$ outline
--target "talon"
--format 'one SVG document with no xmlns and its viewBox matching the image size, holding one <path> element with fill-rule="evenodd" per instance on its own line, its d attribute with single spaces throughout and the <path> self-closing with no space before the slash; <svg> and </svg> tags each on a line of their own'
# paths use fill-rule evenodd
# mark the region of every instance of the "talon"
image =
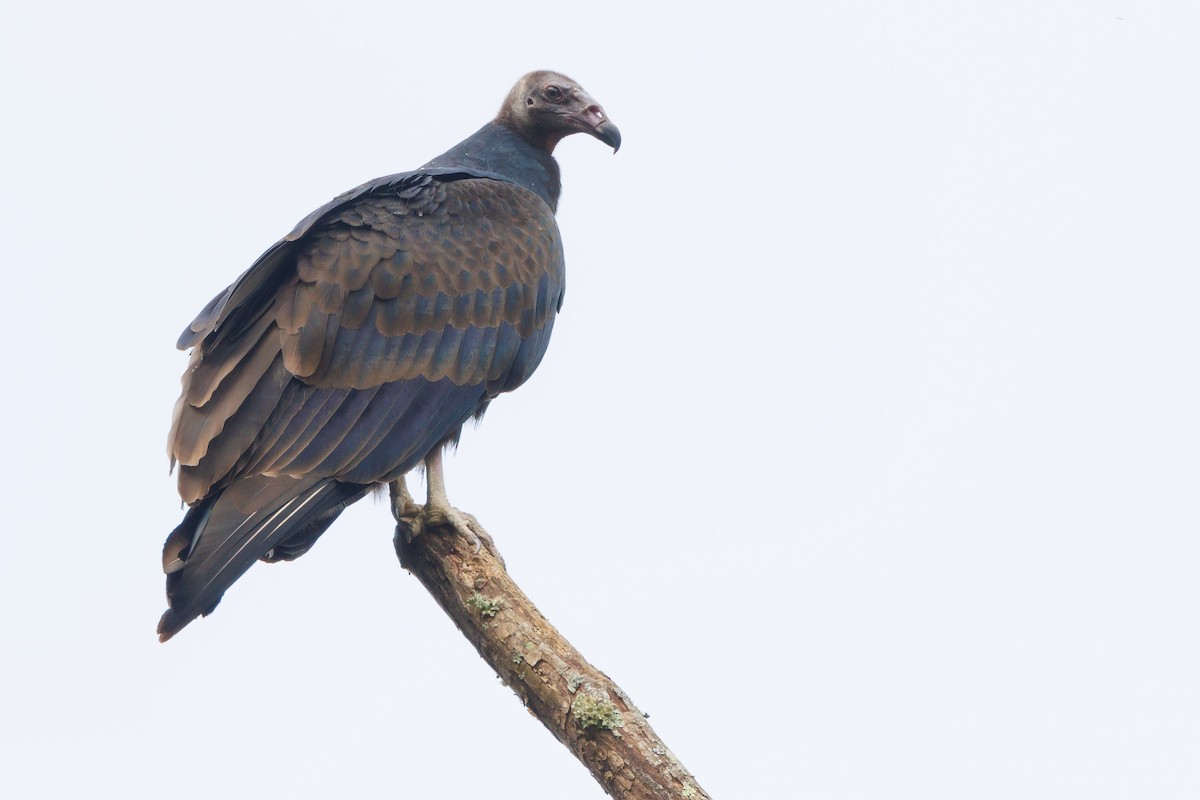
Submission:
<svg viewBox="0 0 1200 800">
<path fill-rule="evenodd" d="M 452 507 L 435 506 L 431 503 L 427 503 L 424 509 L 424 516 L 427 523 L 434 526 L 449 527 L 462 536 L 473 546 L 475 553 L 481 552 L 482 546 L 478 532 L 483 530 L 476 519 L 472 516 Z"/>
<path fill-rule="evenodd" d="M 399 525 L 404 527 L 408 533 L 406 538 L 409 543 L 429 527 L 450 527 L 472 546 L 474 554 L 479 554 L 485 545 L 503 566 L 504 562 L 495 546 L 493 539 L 475 517 L 451 506 L 446 496 L 442 468 L 441 447 L 435 449 L 426 456 L 425 461 L 428 490 L 428 500 L 423 506 L 415 503 L 402 477 L 391 482 L 390 487 L 393 514 Z"/>
</svg>

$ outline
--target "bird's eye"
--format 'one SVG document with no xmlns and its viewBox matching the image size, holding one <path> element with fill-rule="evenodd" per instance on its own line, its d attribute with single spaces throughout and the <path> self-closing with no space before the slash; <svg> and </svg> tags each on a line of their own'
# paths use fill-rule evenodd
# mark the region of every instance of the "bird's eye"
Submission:
<svg viewBox="0 0 1200 800">
<path fill-rule="evenodd" d="M 556 85 L 549 85 L 543 90 L 543 94 L 546 99 L 552 102 L 557 102 L 562 99 L 563 95 L 562 89 Z"/>
</svg>

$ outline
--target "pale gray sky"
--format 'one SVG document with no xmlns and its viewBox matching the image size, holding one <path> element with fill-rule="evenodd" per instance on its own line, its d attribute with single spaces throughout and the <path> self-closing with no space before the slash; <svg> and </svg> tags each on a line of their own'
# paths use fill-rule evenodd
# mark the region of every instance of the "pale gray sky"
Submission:
<svg viewBox="0 0 1200 800">
<path fill-rule="evenodd" d="M 361 501 L 299 562 L 253 567 L 212 615 L 160 646 L 153 629 L 164 604 L 159 548 L 181 515 L 163 444 L 185 359 L 172 342 L 201 306 L 310 210 L 362 180 L 418 166 L 486 122 L 516 78 L 534 67 L 565 71 L 602 102 L 625 136 L 619 156 L 581 136 L 560 147 L 569 294 L 546 361 L 527 387 L 499 401 L 446 465 L 451 499 L 487 524 L 517 579 L 555 624 L 629 693 L 708 792 L 718 798 L 1196 798 L 1200 784 L 1198 315 L 1200 13 L 1194 3 L 1123 0 L 978 3 L 857 2 L 688 4 L 672 11 L 621 1 L 575 7 L 552 3 L 9 4 L 0 28 L 4 134 L 0 229 L 5 256 L 3 506 L 0 510 L 0 795 L 20 798 L 116 793 L 129 798 L 602 797 L 601 790 L 499 682 L 391 553 L 391 519 L 383 504 Z"/>
</svg>

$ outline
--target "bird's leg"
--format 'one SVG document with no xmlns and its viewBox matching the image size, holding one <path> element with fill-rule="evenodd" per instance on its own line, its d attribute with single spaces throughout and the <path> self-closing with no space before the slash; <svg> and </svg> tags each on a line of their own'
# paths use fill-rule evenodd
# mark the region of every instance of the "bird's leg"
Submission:
<svg viewBox="0 0 1200 800">
<path fill-rule="evenodd" d="M 397 524 L 397 535 L 403 534 L 405 542 L 409 543 L 422 532 L 424 525 L 423 520 L 422 507 L 414 501 L 407 487 L 405 476 L 400 476 L 389 483 L 389 488 L 392 512 Z"/>
<path fill-rule="evenodd" d="M 484 542 L 495 553 L 495 546 L 490 536 L 474 516 L 458 510 L 451 505 L 446 493 L 442 462 L 442 447 L 437 447 L 425 457 L 427 488 L 427 500 L 421 514 L 426 525 L 439 526 L 445 525 L 452 527 L 472 544 L 476 552 L 480 551 Z"/>
<path fill-rule="evenodd" d="M 401 476 L 389 483 L 389 488 L 391 503 L 391 509 L 394 517 L 398 522 L 410 524 L 421 513 L 421 506 L 415 502 L 407 487 L 405 477 Z"/>
<path fill-rule="evenodd" d="M 499 558 L 498 553 L 490 536 L 476 518 L 451 506 L 446 494 L 440 446 L 424 459 L 428 489 L 427 503 L 423 506 L 416 503 L 408 489 L 404 475 L 389 483 L 391 510 L 406 541 L 410 542 L 430 527 L 448 526 L 466 538 L 478 554 L 484 543 Z"/>
</svg>

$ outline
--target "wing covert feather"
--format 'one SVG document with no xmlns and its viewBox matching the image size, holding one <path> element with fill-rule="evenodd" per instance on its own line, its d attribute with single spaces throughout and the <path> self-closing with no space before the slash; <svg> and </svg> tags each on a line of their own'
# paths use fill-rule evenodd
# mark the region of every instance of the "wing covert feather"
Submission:
<svg viewBox="0 0 1200 800">
<path fill-rule="evenodd" d="M 256 313 L 237 311 L 241 329 L 236 335 L 201 340 L 192 355 L 170 440 L 172 456 L 181 463 L 180 487 L 186 501 L 195 502 L 214 487 L 248 475 L 345 478 L 367 483 L 401 475 L 501 392 L 521 384 L 540 360 L 563 292 L 563 256 L 552 212 L 536 194 L 502 181 L 472 178 L 415 184 L 399 194 L 364 195 L 312 225 L 295 243 L 295 270 Z M 229 311 L 205 310 L 210 320 Z"/>
<path fill-rule="evenodd" d="M 366 197 L 301 241 L 296 278 L 281 289 L 278 318 L 286 366 L 311 385 L 365 388 L 396 380 L 447 378 L 460 385 L 486 381 L 493 370 L 494 347 L 463 351 L 464 343 L 488 340 L 464 335 L 472 327 L 497 328 L 506 321 L 527 337 L 553 317 L 563 290 L 563 258 L 554 216 L 537 195 L 504 182 L 476 179 L 436 185 L 440 202 L 416 215 L 404 201 L 390 197 Z"/>
</svg>

